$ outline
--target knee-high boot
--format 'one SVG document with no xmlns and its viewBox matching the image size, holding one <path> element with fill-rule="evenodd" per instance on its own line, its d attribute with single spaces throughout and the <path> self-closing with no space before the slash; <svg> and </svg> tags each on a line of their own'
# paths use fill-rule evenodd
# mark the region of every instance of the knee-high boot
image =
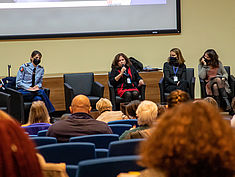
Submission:
<svg viewBox="0 0 235 177">
<path fill-rule="evenodd" d="M 222 98 L 225 102 L 226 106 L 226 109 L 224 110 L 229 111 L 232 109 L 229 101 L 227 92 L 226 92 L 225 88 L 219 88 L 219 92 Z"/>
<path fill-rule="evenodd" d="M 218 96 L 213 96 L 213 97 L 216 101 L 218 105 L 219 109 L 220 108 L 220 104 L 221 106 L 220 101 L 220 97 Z"/>
</svg>

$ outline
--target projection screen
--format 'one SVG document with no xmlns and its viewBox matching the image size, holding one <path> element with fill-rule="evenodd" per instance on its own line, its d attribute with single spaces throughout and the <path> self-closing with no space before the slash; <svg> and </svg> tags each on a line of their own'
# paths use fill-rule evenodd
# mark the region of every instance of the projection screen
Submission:
<svg viewBox="0 0 235 177">
<path fill-rule="evenodd" d="M 148 34 L 175 33 L 181 33 L 180 14 L 180 0 L 1 0 L 0 5 L 0 39 L 36 38 L 64 37 L 87 36 L 127 35 Z"/>
</svg>

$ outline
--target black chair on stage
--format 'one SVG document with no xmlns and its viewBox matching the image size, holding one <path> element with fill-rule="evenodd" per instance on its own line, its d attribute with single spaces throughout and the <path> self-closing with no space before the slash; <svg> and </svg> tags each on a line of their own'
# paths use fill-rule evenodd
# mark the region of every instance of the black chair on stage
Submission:
<svg viewBox="0 0 235 177">
<path fill-rule="evenodd" d="M 11 95 L 3 92 L 1 90 L 0 93 L 0 110 L 4 111 L 9 114 L 11 114 L 11 104 L 10 106 L 11 99 Z"/>
<path fill-rule="evenodd" d="M 64 74 L 64 85 L 65 95 L 66 111 L 69 112 L 69 107 L 71 104 L 72 99 L 77 95 L 81 94 L 86 95 L 89 99 L 91 103 L 92 109 L 95 110 L 96 108 L 96 103 L 99 99 L 103 97 L 104 91 L 104 86 L 98 82 L 95 82 L 94 79 L 94 73 L 75 73 L 71 74 Z"/>
<path fill-rule="evenodd" d="M 224 66 L 225 69 L 228 74 L 228 81 L 231 91 L 231 97 L 234 97 L 235 91 L 235 78 L 234 76 L 230 74 L 230 66 Z M 199 78 L 200 84 L 201 94 L 201 98 L 205 98 L 207 97 L 206 90 L 206 81 L 202 79 Z"/>
<path fill-rule="evenodd" d="M 186 68 L 186 79 L 188 82 L 188 91 L 187 91 L 189 94 L 192 100 L 193 99 L 195 98 L 195 81 L 194 72 L 194 68 Z M 166 92 L 165 90 L 164 77 L 162 77 L 159 82 L 160 94 L 160 98 L 161 104 L 166 104 L 167 102 L 167 96 L 171 93 Z"/>
<path fill-rule="evenodd" d="M 29 111 L 32 104 L 32 101 L 24 101 L 22 93 L 17 90 L 16 87 L 16 77 L 7 77 L 3 79 L 3 80 L 5 84 L 5 91 L 6 93 L 11 95 L 10 108 L 11 109 L 10 114 L 12 116 L 16 119 L 21 123 L 23 124 L 27 122 L 29 114 Z M 50 93 L 50 89 L 46 88 L 44 88 L 44 90 L 48 97 L 49 98 Z"/>
<path fill-rule="evenodd" d="M 113 106 L 113 110 L 120 110 L 120 103 L 123 103 L 124 101 L 125 100 L 116 94 L 116 89 L 108 80 L 109 92 L 110 100 Z M 145 100 L 145 90 L 146 86 L 145 84 L 139 87 L 138 88 L 140 94 L 139 96 L 139 100 Z M 110 71 L 108 74 L 109 77 L 110 73 Z"/>
</svg>

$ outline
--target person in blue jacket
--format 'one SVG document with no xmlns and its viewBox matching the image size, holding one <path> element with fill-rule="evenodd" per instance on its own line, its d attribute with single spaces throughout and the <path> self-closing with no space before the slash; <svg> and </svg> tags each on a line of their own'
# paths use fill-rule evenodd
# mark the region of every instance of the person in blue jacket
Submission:
<svg viewBox="0 0 235 177">
<path fill-rule="evenodd" d="M 24 100 L 25 101 L 35 101 L 40 100 L 44 101 L 49 113 L 51 113 L 55 111 L 55 110 L 49 99 L 46 94 L 42 88 L 42 84 L 44 72 L 44 68 L 40 65 L 39 64 L 41 61 L 42 55 L 39 51 L 35 50 L 31 53 L 30 62 L 25 64 L 21 65 L 17 74 L 16 81 L 16 86 L 18 90 L 19 91 L 23 94 Z"/>
</svg>

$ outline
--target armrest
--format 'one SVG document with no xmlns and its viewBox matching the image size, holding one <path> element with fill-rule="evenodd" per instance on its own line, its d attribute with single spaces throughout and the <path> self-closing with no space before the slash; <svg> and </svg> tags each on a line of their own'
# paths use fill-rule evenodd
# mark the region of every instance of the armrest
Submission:
<svg viewBox="0 0 235 177">
<path fill-rule="evenodd" d="M 161 104 L 164 104 L 166 102 L 164 94 L 164 77 L 162 77 L 159 81 L 158 86 L 159 84 L 160 94 L 160 98 Z"/>
<path fill-rule="evenodd" d="M 200 83 L 201 93 L 201 98 L 205 98 L 207 96 L 206 91 L 206 82 L 204 80 L 200 79 L 199 78 Z"/>
<path fill-rule="evenodd" d="M 11 95 L 3 92 L 0 92 L 0 107 L 6 107 L 7 109 L 8 114 L 10 111 L 10 103 Z"/>
<path fill-rule="evenodd" d="M 10 88 L 6 88 L 6 92 L 11 95 L 10 107 L 11 113 L 9 113 L 21 123 L 25 123 L 24 118 L 24 102 L 22 93 L 14 89 Z"/>
<path fill-rule="evenodd" d="M 195 98 L 195 82 L 196 78 L 194 77 L 192 77 L 190 82 L 189 85 L 189 92 L 192 100 L 193 99 Z"/>
<path fill-rule="evenodd" d="M 138 86 L 139 92 L 140 90 L 141 101 L 145 100 L 145 94 L 146 84 L 143 84 L 145 85 L 141 85 L 139 88 Z"/>
<path fill-rule="evenodd" d="M 72 87 L 67 83 L 64 83 L 64 88 L 65 96 L 66 110 L 68 113 L 69 111 L 69 107 L 71 104 L 71 102 L 74 96 L 74 91 Z"/>
<path fill-rule="evenodd" d="M 92 89 L 92 95 L 97 96 L 102 98 L 104 93 L 104 87 L 101 83 L 97 82 L 93 82 Z"/>
<path fill-rule="evenodd" d="M 232 75 L 230 75 L 228 79 L 228 80 L 230 87 L 230 88 L 232 92 L 232 96 L 234 96 L 235 92 L 235 77 Z"/>
<path fill-rule="evenodd" d="M 113 110 L 116 110 L 116 95 L 115 90 L 113 86 L 114 85 L 110 85 L 112 84 L 108 81 L 109 91 L 110 100 L 113 106 Z"/>
</svg>

